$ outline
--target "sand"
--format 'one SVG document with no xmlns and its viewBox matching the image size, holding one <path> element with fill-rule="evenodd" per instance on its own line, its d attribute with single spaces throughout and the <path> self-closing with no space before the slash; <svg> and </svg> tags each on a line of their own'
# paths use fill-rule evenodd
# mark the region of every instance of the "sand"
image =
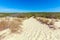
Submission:
<svg viewBox="0 0 60 40">
<path fill-rule="evenodd" d="M 20 33 L 19 34 L 15 34 L 15 33 L 9 34 L 10 30 L 8 29 L 6 31 L 4 30 L 3 32 L 5 31 L 6 35 L 4 38 L 2 38 L 1 40 L 60 40 L 60 29 L 57 29 L 57 30 L 53 30 L 48 27 L 48 25 L 45 24 L 43 24 L 35 19 L 35 18 L 32 17 L 23 21 L 22 23 L 24 24 L 22 26 L 23 31 Z M 1 33 L 2 33 L 2 32 Z M 2 35 L 2 34 L 1 34 Z"/>
</svg>

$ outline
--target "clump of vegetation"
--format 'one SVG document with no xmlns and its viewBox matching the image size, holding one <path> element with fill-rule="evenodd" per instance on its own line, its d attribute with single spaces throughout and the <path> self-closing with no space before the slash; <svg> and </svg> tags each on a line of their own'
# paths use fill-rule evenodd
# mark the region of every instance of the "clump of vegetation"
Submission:
<svg viewBox="0 0 60 40">
<path fill-rule="evenodd" d="M 23 21 L 16 19 L 18 20 L 14 20 L 9 23 L 9 27 L 11 31 L 11 33 L 18 33 L 22 31 L 22 26 L 21 28 L 22 22 Z M 18 32 L 18 30 L 19 30 L 19 31 Z"/>
<path fill-rule="evenodd" d="M 41 17 L 52 18 L 56 18 L 54 19 L 59 18 L 60 20 L 60 12 L 28 12 L 26 13 L 0 13 L 1 14 L 0 17 L 4 17 L 8 16 L 17 17 L 23 18 L 28 17 L 28 18 L 32 16 L 37 17 Z"/>
<path fill-rule="evenodd" d="M 8 22 L 3 20 L 3 21 L 0 22 L 0 31 L 4 30 L 8 28 Z"/>
<path fill-rule="evenodd" d="M 12 20 L 10 20 L 10 18 L 5 18 L 5 19 L 3 19 L 2 18 L 0 19 L 1 21 L 0 21 L 0 31 L 5 30 L 5 29 L 8 29 L 9 27 L 10 31 L 11 31 L 11 33 L 20 33 L 22 31 L 22 28 L 21 25 L 22 25 L 22 22 L 23 20 L 19 19 L 19 18 L 14 18 L 14 17 L 12 17 Z M 4 17 L 3 17 L 4 18 Z"/>
</svg>

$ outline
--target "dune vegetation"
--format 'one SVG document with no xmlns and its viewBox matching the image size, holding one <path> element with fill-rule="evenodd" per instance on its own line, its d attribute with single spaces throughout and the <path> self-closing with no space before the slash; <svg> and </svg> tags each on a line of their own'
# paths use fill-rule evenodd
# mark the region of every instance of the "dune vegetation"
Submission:
<svg viewBox="0 0 60 40">
<path fill-rule="evenodd" d="M 60 40 L 60 13 L 58 12 L 31 12 L 27 13 L 0 13 L 0 39 L 3 40 L 56 40 L 54 39 L 59 40 Z M 13 36 L 13 37 L 12 38 L 12 36 Z"/>
<path fill-rule="evenodd" d="M 21 18 L 26 17 L 32 17 L 30 16 L 38 17 L 42 17 L 53 18 L 60 18 L 60 12 L 28 12 L 26 13 L 0 13 L 0 17 L 10 16 L 17 17 L 23 17 Z"/>
</svg>

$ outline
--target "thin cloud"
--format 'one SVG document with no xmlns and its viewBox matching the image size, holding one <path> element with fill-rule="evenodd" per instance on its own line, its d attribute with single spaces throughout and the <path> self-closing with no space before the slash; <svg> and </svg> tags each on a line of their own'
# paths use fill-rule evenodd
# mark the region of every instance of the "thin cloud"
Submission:
<svg viewBox="0 0 60 40">
<path fill-rule="evenodd" d="M 60 7 L 53 8 L 41 10 L 28 10 L 16 9 L 10 8 L 0 7 L 0 12 L 60 12 Z"/>
<path fill-rule="evenodd" d="M 60 12 L 60 7 L 55 7 L 57 8 L 52 8 L 44 10 L 46 12 Z"/>
<path fill-rule="evenodd" d="M 15 9 L 11 8 L 8 8 L 0 7 L 0 12 L 30 12 L 26 10 Z"/>
<path fill-rule="evenodd" d="M 0 12 L 42 12 L 44 11 L 34 10 L 26 10 L 18 9 L 8 8 L 0 7 Z"/>
</svg>

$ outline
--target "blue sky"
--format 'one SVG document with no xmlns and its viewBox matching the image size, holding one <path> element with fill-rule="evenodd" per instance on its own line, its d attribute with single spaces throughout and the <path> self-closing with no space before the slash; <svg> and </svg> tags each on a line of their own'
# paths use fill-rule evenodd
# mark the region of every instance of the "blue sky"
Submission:
<svg viewBox="0 0 60 40">
<path fill-rule="evenodd" d="M 0 12 L 60 12 L 60 0 L 0 0 Z"/>
</svg>

